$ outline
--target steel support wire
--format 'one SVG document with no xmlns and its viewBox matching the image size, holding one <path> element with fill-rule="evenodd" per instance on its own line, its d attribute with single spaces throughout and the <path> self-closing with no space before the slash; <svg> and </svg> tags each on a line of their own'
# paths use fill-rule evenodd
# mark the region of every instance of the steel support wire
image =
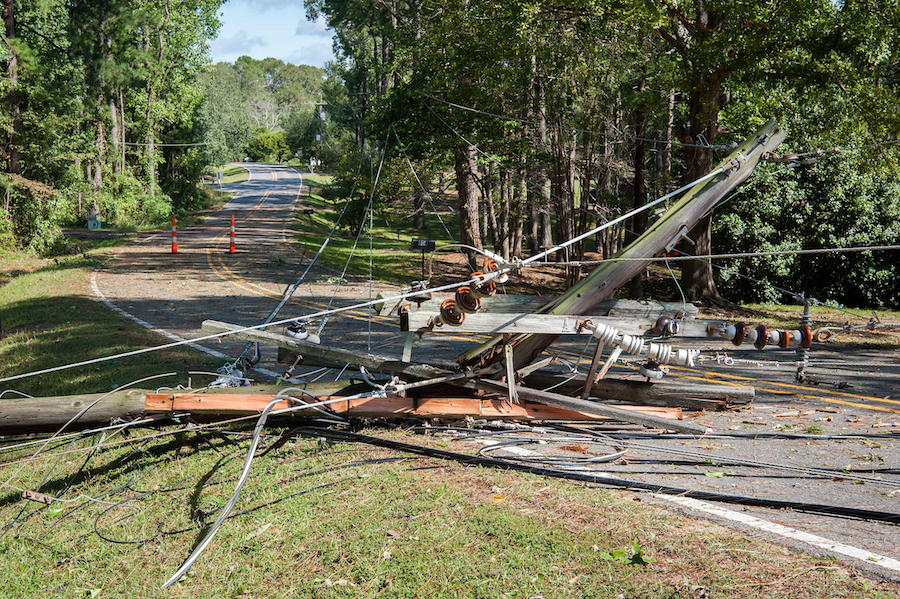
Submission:
<svg viewBox="0 0 900 599">
<path fill-rule="evenodd" d="M 291 298 L 300 286 L 327 246 L 337 230 L 344 215 L 351 202 L 355 188 L 355 182 L 354 182 L 344 206 L 333 227 L 315 255 L 299 278 L 285 293 L 279 303 L 270 314 L 262 325 L 268 325 L 273 321 L 283 307 Z M 252 347 L 255 342 L 247 342 L 238 358 L 238 360 Z M 363 157 L 361 157 L 357 172 L 357 179 L 363 163 Z M 258 330 L 266 330 L 264 326 Z"/>
<path fill-rule="evenodd" d="M 778 509 L 791 509 L 797 511 L 888 523 L 900 526 L 900 513 L 887 512 L 835 505 L 808 503 L 694 490 L 616 478 L 607 476 L 545 468 L 480 456 L 475 456 L 420 446 L 343 431 L 311 427 L 298 429 L 302 432 L 339 441 L 361 443 L 432 457 L 459 462 L 467 466 L 482 466 L 530 473 L 553 478 L 558 478 L 628 489 L 646 491 L 657 494 L 676 495 L 704 500 L 748 506 Z"/>
</svg>

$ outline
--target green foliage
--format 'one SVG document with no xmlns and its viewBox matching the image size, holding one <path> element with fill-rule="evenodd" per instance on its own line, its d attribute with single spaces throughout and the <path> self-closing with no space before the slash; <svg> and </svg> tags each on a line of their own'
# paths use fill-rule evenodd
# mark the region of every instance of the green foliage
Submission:
<svg viewBox="0 0 900 599">
<path fill-rule="evenodd" d="M 281 162 L 283 158 L 287 155 L 289 151 L 285 136 L 283 131 L 278 131 L 260 130 L 247 148 L 247 153 L 251 160 L 258 162 Z"/>
<path fill-rule="evenodd" d="M 627 565 L 635 565 L 646 566 L 655 561 L 653 558 L 646 556 L 643 549 L 639 544 L 637 540 L 633 539 L 628 547 L 623 547 L 607 552 L 601 552 L 598 556 L 602 559 Z"/>
<path fill-rule="evenodd" d="M 742 252 L 894 245 L 900 237 L 900 184 L 888 158 L 889 147 L 878 147 L 824 154 L 816 164 L 787 169 L 778 164 L 760 168 L 754 179 L 723 206 L 715 222 L 714 241 L 718 252 Z M 900 269 L 889 251 L 798 256 L 763 257 L 729 260 L 726 264 L 732 271 L 764 281 L 757 283 L 727 271 L 721 272 L 719 282 L 722 291 L 742 301 L 782 301 L 786 300 L 773 286 L 799 292 L 822 301 L 831 300 L 849 306 L 876 306 L 895 307 L 900 305 Z M 789 141 L 779 150 L 784 152 L 866 145 L 871 138 L 867 125 L 852 112 L 845 94 L 830 87 L 818 86 L 802 89 L 742 86 L 725 114 L 725 121 L 746 134 L 766 113 L 780 120 L 790 131 Z"/>
</svg>

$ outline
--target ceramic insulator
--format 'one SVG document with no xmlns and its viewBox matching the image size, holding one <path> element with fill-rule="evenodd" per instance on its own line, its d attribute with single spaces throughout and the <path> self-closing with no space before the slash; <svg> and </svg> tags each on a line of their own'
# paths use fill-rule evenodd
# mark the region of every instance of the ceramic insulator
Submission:
<svg viewBox="0 0 900 599">
<path fill-rule="evenodd" d="M 604 344 L 611 345 L 615 345 L 618 335 L 618 330 L 602 323 L 597 323 L 592 330 L 592 335 Z"/>
</svg>

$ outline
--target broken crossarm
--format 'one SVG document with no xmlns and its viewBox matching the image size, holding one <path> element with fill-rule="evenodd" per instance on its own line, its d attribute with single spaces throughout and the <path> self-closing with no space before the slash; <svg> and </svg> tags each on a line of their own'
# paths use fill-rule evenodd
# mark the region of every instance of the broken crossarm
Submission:
<svg viewBox="0 0 900 599">
<path fill-rule="evenodd" d="M 308 366 L 321 366 L 333 368 L 342 368 L 348 364 L 363 366 L 372 373 L 387 373 L 422 379 L 430 379 L 448 374 L 454 369 L 452 364 L 445 364 L 446 368 L 427 364 L 406 363 L 383 356 L 312 343 L 278 333 L 258 330 L 245 330 L 234 334 L 233 338 L 272 345 L 298 353 L 303 356 L 301 363 Z M 238 325 L 210 320 L 202 322 L 202 332 L 210 334 L 234 331 L 244 328 Z"/>
</svg>

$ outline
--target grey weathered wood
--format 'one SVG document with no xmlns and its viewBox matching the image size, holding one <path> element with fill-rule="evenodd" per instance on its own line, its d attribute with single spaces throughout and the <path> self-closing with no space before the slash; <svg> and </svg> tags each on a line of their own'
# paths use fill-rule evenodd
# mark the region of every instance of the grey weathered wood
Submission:
<svg viewBox="0 0 900 599">
<path fill-rule="evenodd" d="M 686 319 L 695 318 L 699 311 L 698 307 L 690 303 L 649 300 L 607 299 L 598 303 L 592 313 L 599 316 L 616 316 L 630 318 L 655 318 L 662 314 L 673 316 L 683 311 Z M 494 296 L 482 299 L 482 308 L 479 314 L 503 313 L 533 313 L 550 303 L 557 301 L 558 297 L 552 296 L 512 295 L 498 294 Z M 455 297 L 453 293 L 434 293 L 433 299 L 421 304 L 421 310 L 427 312 L 437 312 L 442 300 Z M 388 309 L 384 308 L 381 313 L 387 316 Z"/>
<path fill-rule="evenodd" d="M 520 313 L 477 313 L 467 315 L 464 322 L 459 326 L 439 325 L 438 312 L 418 311 L 407 315 L 401 322 L 401 330 L 422 334 L 427 333 L 505 334 L 526 333 L 559 335 L 582 334 L 590 334 L 590 330 L 578 326 L 583 322 L 603 323 L 616 328 L 623 334 L 634 335 L 645 335 L 655 325 L 657 318 L 634 318 L 587 315 L 567 315 Z M 675 338 L 682 337 L 706 338 L 709 325 L 722 325 L 721 321 L 691 320 L 682 321 L 680 333 Z"/>
<path fill-rule="evenodd" d="M 649 383 L 643 380 L 604 379 L 593 384 L 590 390 L 590 396 L 602 399 L 619 401 L 636 404 L 666 407 L 677 407 L 696 410 L 722 410 L 751 403 L 755 395 L 754 387 L 672 382 L 657 382 Z M 585 386 L 586 377 L 580 376 L 567 380 L 569 377 L 532 374 L 525 379 L 525 383 L 532 387 L 545 388 L 553 386 L 555 391 L 562 393 L 576 393 Z"/>
<path fill-rule="evenodd" d="M 610 417 L 624 422 L 668 430 L 673 430 L 690 434 L 702 435 L 708 432 L 708 427 L 699 424 L 635 412 L 621 408 L 570 397 L 551 392 L 541 391 L 517 385 L 516 390 L 522 400 L 539 403 L 553 407 Z M 483 379 L 474 379 L 462 385 L 500 393 L 506 393 L 506 387 L 501 383 Z"/>
<path fill-rule="evenodd" d="M 404 363 L 387 357 L 369 353 L 346 350 L 341 348 L 311 343 L 281 334 L 268 331 L 250 330 L 233 333 L 233 338 L 267 344 L 286 349 L 302 355 L 301 363 L 308 366 L 321 366 L 333 368 L 342 368 L 348 364 L 362 366 L 374 373 L 383 373 L 400 374 L 415 378 L 426 379 L 445 375 L 453 371 L 453 365 L 448 364 L 443 369 L 439 365 Z M 210 320 L 202 322 L 201 328 L 204 333 L 211 334 L 234 331 L 244 328 L 238 325 Z"/>
<path fill-rule="evenodd" d="M 76 395 L 39 398 L 20 398 L 0 399 L 0 435 L 9 435 L 57 431 L 82 410 L 105 394 Z M 144 390 L 130 389 L 111 394 L 85 412 L 65 430 L 79 430 L 107 425 L 113 418 L 132 418 L 142 415 L 143 409 Z"/>
<path fill-rule="evenodd" d="M 546 306 L 540 312 L 554 314 L 589 314 L 600 301 L 608 298 L 618 289 L 646 268 L 652 258 L 662 254 L 668 245 L 678 239 L 685 228 L 689 230 L 695 224 L 721 199 L 749 177 L 764 152 L 773 151 L 787 135 L 775 121 L 770 121 L 753 137 L 742 144 L 718 166 L 731 169 L 708 180 L 696 184 L 689 190 L 636 240 L 617 254 L 616 258 L 639 258 L 632 261 L 608 261 L 597 266 L 591 274 L 575 285 L 551 305 Z M 553 335 L 527 334 L 517 336 L 509 342 L 514 345 L 516 368 L 532 363 L 557 337 Z M 501 337 L 494 338 L 459 357 L 460 363 L 467 367 L 482 367 L 496 362 L 502 353 L 495 350 L 495 346 L 503 342 Z"/>
<path fill-rule="evenodd" d="M 0 398 L 0 435 L 21 435 L 57 431 L 79 412 L 105 394 L 84 394 L 79 395 L 27 398 Z M 154 391 L 145 389 L 130 389 L 110 394 L 88 410 L 74 422 L 66 427 L 67 432 L 107 426 L 114 419 L 134 419 L 143 415 L 145 395 Z M 302 388 L 317 396 L 328 396 L 343 393 L 352 393 L 371 389 L 370 385 L 362 385 L 357 381 L 340 380 L 335 382 L 291 384 L 292 388 Z M 221 394 L 241 394 L 254 393 L 275 395 L 288 385 L 253 385 L 244 387 L 205 389 L 194 393 Z"/>
</svg>

